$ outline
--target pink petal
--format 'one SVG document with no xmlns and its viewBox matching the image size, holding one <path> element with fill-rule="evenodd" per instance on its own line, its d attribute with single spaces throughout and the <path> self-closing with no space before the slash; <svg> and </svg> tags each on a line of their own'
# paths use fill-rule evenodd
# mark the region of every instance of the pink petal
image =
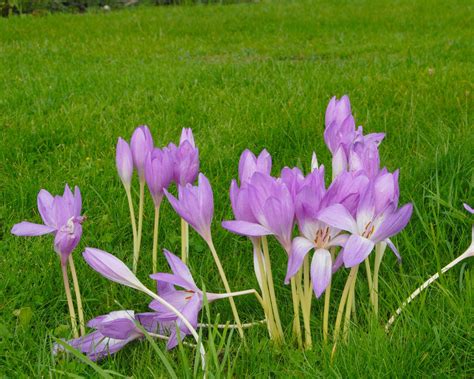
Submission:
<svg viewBox="0 0 474 379">
<path fill-rule="evenodd" d="M 285 284 L 288 284 L 290 280 L 298 271 L 302 265 L 305 257 L 309 251 L 315 247 L 313 242 L 305 238 L 301 237 L 296 237 L 293 241 L 291 247 L 291 251 L 289 257 L 288 266 L 286 275 L 285 280 Z"/>
<path fill-rule="evenodd" d="M 12 234 L 19 236 L 38 236 L 46 234 L 53 233 L 56 229 L 52 227 L 41 224 L 32 223 L 30 222 L 24 221 L 14 225 L 11 231 Z"/>
<path fill-rule="evenodd" d="M 335 204 L 326 208 L 319 213 L 317 217 L 319 220 L 335 228 L 348 231 L 352 233 L 357 233 L 357 225 L 354 219 L 347 209 L 343 206 L 339 204 Z"/>
<path fill-rule="evenodd" d="M 352 234 L 349 238 L 345 244 L 343 252 L 343 259 L 345 267 L 352 267 L 364 261 L 373 249 L 375 245 L 372 241 L 356 234 Z"/>
<path fill-rule="evenodd" d="M 332 269 L 332 260 L 331 255 L 329 251 L 325 249 L 317 249 L 314 254 L 312 259 L 311 266 L 311 278 L 313 285 L 313 287 L 316 297 L 319 298 L 325 290 L 331 281 Z"/>
</svg>

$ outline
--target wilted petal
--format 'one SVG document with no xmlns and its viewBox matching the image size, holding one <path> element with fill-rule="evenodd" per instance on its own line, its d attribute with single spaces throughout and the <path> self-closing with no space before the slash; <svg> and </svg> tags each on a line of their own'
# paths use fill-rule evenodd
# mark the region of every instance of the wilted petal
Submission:
<svg viewBox="0 0 474 379">
<path fill-rule="evenodd" d="M 24 221 L 14 225 L 11 231 L 12 234 L 19 236 L 38 236 L 46 234 L 53 233 L 56 229 L 52 227 L 40 224 L 31 223 L 31 222 Z"/>
<path fill-rule="evenodd" d="M 289 256 L 288 265 L 287 271 L 285 279 L 285 284 L 288 284 L 290 280 L 298 271 L 302 265 L 305 257 L 311 249 L 313 249 L 315 246 L 313 242 L 305 238 L 301 237 L 296 237 L 293 241 L 291 247 L 291 251 Z"/>
<path fill-rule="evenodd" d="M 312 259 L 311 266 L 311 279 L 313 284 L 313 288 L 316 296 L 318 299 L 325 290 L 331 281 L 332 271 L 332 260 L 331 255 L 329 251 L 325 249 L 317 249 L 314 254 Z"/>
<path fill-rule="evenodd" d="M 364 261 L 369 255 L 373 249 L 375 245 L 372 241 L 359 235 L 353 234 L 349 238 L 346 242 L 344 247 L 343 254 L 343 258 L 345 267 L 352 267 Z"/>
</svg>

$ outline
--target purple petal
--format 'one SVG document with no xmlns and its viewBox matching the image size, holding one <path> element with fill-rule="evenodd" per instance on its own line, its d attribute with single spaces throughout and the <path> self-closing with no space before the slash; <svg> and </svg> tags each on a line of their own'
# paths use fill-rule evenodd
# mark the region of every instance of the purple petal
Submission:
<svg viewBox="0 0 474 379">
<path fill-rule="evenodd" d="M 361 263 L 367 258 L 375 246 L 374 242 L 368 239 L 358 235 L 354 234 L 349 237 L 349 238 L 345 244 L 343 252 L 343 259 L 345 267 L 349 268 Z"/>
<path fill-rule="evenodd" d="M 46 234 L 53 233 L 56 229 L 52 227 L 40 224 L 31 223 L 31 222 L 24 221 L 14 225 L 11 231 L 12 234 L 19 236 L 38 236 Z"/>
<path fill-rule="evenodd" d="M 40 214 L 45 225 L 57 228 L 57 224 L 53 212 L 53 207 L 54 197 L 46 190 L 42 189 L 38 194 L 37 198 L 37 202 L 38 210 Z"/>
<path fill-rule="evenodd" d="M 121 180 L 125 186 L 130 186 L 133 174 L 133 170 L 134 168 L 132 154 L 129 144 L 119 136 L 116 148 L 116 165 L 119 176 Z"/>
<path fill-rule="evenodd" d="M 332 260 L 331 255 L 329 251 L 325 249 L 317 249 L 314 254 L 312 259 L 311 266 L 311 278 L 313 286 L 314 291 L 317 298 L 319 298 L 325 290 L 331 281 L 332 271 Z"/>
<path fill-rule="evenodd" d="M 332 177 L 335 178 L 341 174 L 342 173 L 347 171 L 347 159 L 346 155 L 342 146 L 340 146 L 337 150 L 332 159 Z"/>
<path fill-rule="evenodd" d="M 236 234 L 244 236 L 249 236 L 256 237 L 273 234 L 272 232 L 259 224 L 249 222 L 245 221 L 222 221 L 222 227 Z"/>
<path fill-rule="evenodd" d="M 190 271 L 188 267 L 184 264 L 182 260 L 175 255 L 168 251 L 169 250 L 164 249 L 164 254 L 171 269 L 174 275 L 179 277 L 189 284 L 186 288 L 190 289 L 193 288 L 197 289 L 197 286 L 194 281 Z"/>
<path fill-rule="evenodd" d="M 191 128 L 183 128 L 182 131 L 180 139 L 180 145 L 184 143 L 186 140 L 194 149 L 195 147 L 195 142 L 192 130 Z"/>
<path fill-rule="evenodd" d="M 200 311 L 202 306 L 202 302 L 198 295 L 194 295 L 189 301 L 187 305 L 183 308 L 182 313 L 183 315 L 195 329 L 197 325 L 198 315 Z M 176 328 L 172 328 L 169 340 L 167 344 L 168 351 L 178 345 L 177 333 Z M 184 339 L 185 335 L 189 333 L 188 328 L 182 323 L 181 319 L 177 319 L 177 326 L 180 331 L 180 336 L 181 340 Z"/>
<path fill-rule="evenodd" d="M 410 203 L 403 206 L 403 207 L 396 211 L 387 215 L 377 229 L 372 237 L 373 241 L 382 241 L 396 234 L 402 230 L 406 226 L 410 219 L 413 209 L 412 203 Z"/>
<path fill-rule="evenodd" d="M 137 333 L 137 327 L 134 321 L 129 318 L 121 318 L 101 323 L 98 327 L 98 329 L 104 336 L 116 339 L 125 339 L 129 338 L 132 334 Z"/>
<path fill-rule="evenodd" d="M 317 218 L 321 221 L 335 228 L 347 231 L 353 233 L 357 233 L 358 230 L 356 222 L 352 216 L 347 209 L 343 206 L 339 204 L 335 204 L 326 208 L 319 213 Z"/>
<path fill-rule="evenodd" d="M 401 255 L 400 255 L 398 250 L 394 244 L 391 240 L 392 239 L 387 238 L 385 241 L 397 258 L 399 264 L 402 260 Z"/>
<path fill-rule="evenodd" d="M 290 280 L 298 271 L 302 265 L 305 257 L 309 251 L 315 247 L 314 243 L 306 238 L 300 237 L 296 237 L 293 241 L 291 247 L 291 251 L 289 256 L 288 265 L 287 271 L 285 279 L 285 284 L 288 284 Z"/>
<path fill-rule="evenodd" d="M 466 203 L 463 204 L 464 207 L 469 213 L 474 214 L 474 209 L 471 207 Z"/>
</svg>

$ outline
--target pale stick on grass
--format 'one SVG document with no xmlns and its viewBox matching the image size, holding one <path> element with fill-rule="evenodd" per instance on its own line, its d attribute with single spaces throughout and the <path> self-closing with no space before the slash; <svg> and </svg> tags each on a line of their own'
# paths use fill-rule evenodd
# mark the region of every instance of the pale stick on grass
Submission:
<svg viewBox="0 0 474 379">
<path fill-rule="evenodd" d="M 65 264 L 61 264 L 61 268 L 62 272 L 64 285 L 67 301 L 69 311 L 72 330 L 74 338 L 78 338 L 79 336 L 77 328 L 77 321 L 74 307 L 71 294 L 67 270 L 67 265 Z"/>
<path fill-rule="evenodd" d="M 411 294 L 402 304 L 389 319 L 385 326 L 385 331 L 388 332 L 391 326 L 395 321 L 396 319 L 401 313 L 406 306 L 410 303 L 425 289 L 431 284 L 439 278 L 440 273 L 435 273 Z M 470 257 L 474 257 L 474 226 L 472 232 L 472 240 L 471 244 L 467 250 L 462 254 L 440 270 L 442 275 L 452 268 L 462 261 Z"/>
<path fill-rule="evenodd" d="M 85 336 L 85 324 L 83 310 L 82 300 L 77 276 L 72 254 L 70 254 L 68 258 L 69 265 L 70 267 L 74 290 L 75 291 L 76 301 L 78 310 L 79 324 L 81 336 Z"/>
<path fill-rule="evenodd" d="M 133 243 L 133 264 L 135 264 L 135 259 L 137 252 L 136 253 L 137 245 L 137 229 L 135 217 L 134 208 L 131 194 L 131 190 L 130 186 L 125 186 L 125 189 L 127 197 L 129 207 L 130 217 L 132 227 Z"/>
</svg>

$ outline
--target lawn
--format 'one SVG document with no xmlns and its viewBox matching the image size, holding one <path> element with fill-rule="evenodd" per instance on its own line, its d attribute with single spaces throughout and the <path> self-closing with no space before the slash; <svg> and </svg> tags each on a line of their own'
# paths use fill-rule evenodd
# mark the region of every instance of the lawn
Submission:
<svg viewBox="0 0 474 379">
<path fill-rule="evenodd" d="M 341 345 L 331 365 L 329 348 L 321 339 L 322 301 L 314 301 L 311 321 L 315 344 L 311 351 L 302 352 L 290 343 L 280 349 L 268 342 L 265 326 L 248 330 L 246 346 L 233 334 L 226 357 L 221 354 L 222 372 L 212 365 L 211 376 L 256 377 L 474 377 L 474 278 L 471 258 L 443 276 L 408 308 L 387 336 L 382 326 L 395 309 L 423 281 L 465 250 L 470 242 L 472 220 L 461 206 L 464 201 L 474 205 L 473 60 L 473 5 L 467 1 L 382 1 L 284 1 L 204 6 L 140 7 L 108 13 L 15 17 L 0 20 L 0 124 L 1 130 L 0 201 L 0 377 L 91 376 L 95 371 L 77 359 L 51 358 L 52 337 L 69 338 L 67 309 L 58 260 L 49 237 L 26 239 L 10 235 L 11 225 L 22 220 L 41 221 L 36 208 L 36 196 L 41 187 L 60 194 L 66 182 L 81 187 L 85 214 L 84 235 L 75 255 L 87 319 L 119 309 L 147 310 L 147 296 L 105 280 L 87 266 L 79 254 L 87 246 L 102 248 L 131 264 L 132 246 L 127 201 L 115 168 L 115 146 L 118 135 L 128 139 L 137 125 L 149 124 L 157 146 L 178 140 L 181 127 L 192 127 L 200 150 L 201 168 L 213 185 L 216 208 L 213 226 L 216 245 L 233 290 L 256 287 L 250 242 L 221 229 L 220 220 L 233 218 L 227 192 L 232 178 L 236 178 L 238 159 L 245 147 L 257 152 L 266 147 L 273 157 L 275 175 L 286 165 L 309 169 L 312 150 L 317 152 L 319 161 L 330 168 L 330 154 L 323 142 L 324 111 L 331 96 L 349 94 L 357 122 L 370 132 L 387 132 L 380 149 L 382 162 L 391 170 L 400 168 L 401 203 L 413 202 L 415 210 L 409 226 L 394 239 L 404 259 L 401 265 L 388 253 L 382 265 L 380 322 L 367 321 L 369 310 L 367 285 L 362 274 L 357 286 L 357 315 L 348 344 Z M 99 364 L 103 368 L 134 377 L 166 377 L 165 367 L 149 342 L 137 342 Z M 195 278 L 213 292 L 224 290 L 209 252 L 197 234 L 191 231 L 190 264 Z M 290 337 L 292 312 L 290 289 L 282 283 L 286 270 L 286 255 L 274 241 L 271 245 L 277 293 L 284 324 Z M 144 236 L 139 276 L 150 287 L 153 210 L 149 196 L 145 207 Z M 161 246 L 179 253 L 179 221 L 167 202 L 162 208 Z M 264 317 L 253 297 L 236 299 L 241 317 L 246 323 Z M 167 355 L 179 377 L 188 375 L 186 363 L 193 364 L 194 350 L 184 347 L 185 359 L 177 349 Z M 233 319 L 227 302 L 211 304 L 212 321 Z M 338 273 L 333 292 L 332 320 L 347 273 Z M 33 313 L 17 317 L 21 308 L 30 308 Z M 160 256 L 161 271 L 168 269 Z"/>
</svg>

